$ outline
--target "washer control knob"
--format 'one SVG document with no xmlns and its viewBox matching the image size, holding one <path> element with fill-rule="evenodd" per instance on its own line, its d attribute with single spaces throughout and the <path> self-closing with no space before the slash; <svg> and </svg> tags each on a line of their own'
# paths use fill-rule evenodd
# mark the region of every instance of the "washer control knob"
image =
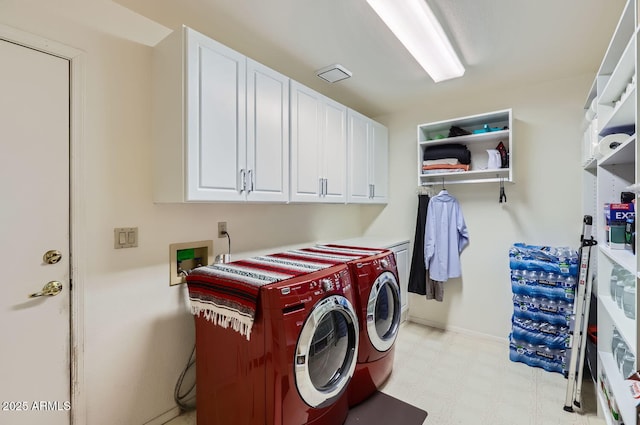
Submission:
<svg viewBox="0 0 640 425">
<path fill-rule="evenodd" d="M 385 258 L 386 259 L 381 259 L 380 262 L 381 267 L 386 268 L 390 267 L 389 266 L 389 261 Z"/>
<path fill-rule="evenodd" d="M 333 290 L 333 282 L 330 280 L 332 279 L 324 278 L 326 279 L 322 279 L 321 282 L 322 287 L 325 292 L 332 290 Z"/>
</svg>

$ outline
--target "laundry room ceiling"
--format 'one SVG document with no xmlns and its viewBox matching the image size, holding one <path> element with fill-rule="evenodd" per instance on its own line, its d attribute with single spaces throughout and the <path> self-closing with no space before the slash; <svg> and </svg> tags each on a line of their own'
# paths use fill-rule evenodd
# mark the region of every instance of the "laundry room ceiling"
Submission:
<svg viewBox="0 0 640 425">
<path fill-rule="evenodd" d="M 170 29 L 175 29 L 185 24 L 351 107 L 371 116 L 377 116 L 404 109 L 425 99 L 439 101 L 463 98 L 473 93 L 487 93 L 585 74 L 595 75 L 625 3 L 621 0 L 549 0 L 527 1 L 501 0 L 428 0 L 450 38 L 466 69 L 464 77 L 435 84 L 397 40 L 364 0 L 116 0 L 119 4 Z M 341 64 L 353 73 L 353 77 L 333 84 L 317 79 L 314 71 L 335 63 Z"/>
</svg>

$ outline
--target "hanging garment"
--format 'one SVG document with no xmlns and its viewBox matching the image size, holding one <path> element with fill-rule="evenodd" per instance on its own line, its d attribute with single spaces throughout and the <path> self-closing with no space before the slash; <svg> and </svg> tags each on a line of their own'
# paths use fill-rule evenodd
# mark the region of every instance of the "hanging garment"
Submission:
<svg viewBox="0 0 640 425">
<path fill-rule="evenodd" d="M 441 190 L 439 194 L 431 199 L 428 206 L 429 213 L 426 220 L 424 249 L 425 265 L 429 272 L 429 278 L 436 281 L 444 282 L 451 278 L 460 277 L 461 273 L 460 259 L 459 255 L 468 244 L 469 240 L 468 231 L 458 201 L 445 190 Z"/>
<path fill-rule="evenodd" d="M 415 294 L 426 295 L 426 273 L 424 253 L 424 241 L 427 212 L 430 199 L 429 195 L 418 195 L 418 206 L 416 228 L 413 247 L 413 251 L 409 277 L 408 286 L 408 291 Z"/>
<path fill-rule="evenodd" d="M 426 276 L 426 300 L 435 300 L 439 302 L 443 302 L 444 292 L 444 282 L 439 281 L 435 281 Z"/>
</svg>

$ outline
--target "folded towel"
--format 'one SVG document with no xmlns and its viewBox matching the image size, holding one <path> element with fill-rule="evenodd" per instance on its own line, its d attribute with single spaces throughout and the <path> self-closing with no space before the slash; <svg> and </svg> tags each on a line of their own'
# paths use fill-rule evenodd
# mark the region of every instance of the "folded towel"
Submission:
<svg viewBox="0 0 640 425">
<path fill-rule="evenodd" d="M 469 171 L 470 165 L 466 164 L 436 164 L 432 165 L 423 165 L 422 169 L 423 171 L 434 170 L 439 170 L 462 171 Z"/>
<path fill-rule="evenodd" d="M 442 164 L 446 164 L 453 165 L 458 164 L 461 162 L 456 158 L 444 158 L 440 159 L 432 160 L 427 160 L 423 161 L 423 165 L 427 165 L 425 166 L 431 165 Z"/>
</svg>

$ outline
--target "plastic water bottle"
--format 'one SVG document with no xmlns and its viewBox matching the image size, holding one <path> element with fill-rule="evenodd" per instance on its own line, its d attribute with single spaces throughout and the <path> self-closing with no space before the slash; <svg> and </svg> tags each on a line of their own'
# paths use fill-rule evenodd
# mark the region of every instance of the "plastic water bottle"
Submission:
<svg viewBox="0 0 640 425">
<path fill-rule="evenodd" d="M 538 284 L 539 273 L 534 270 L 530 270 L 525 272 L 525 279 L 528 289 L 533 297 L 535 295 L 540 295 Z"/>
<path fill-rule="evenodd" d="M 540 320 L 539 309 L 539 299 L 537 296 L 525 297 L 528 298 L 527 308 L 527 318 L 528 318 L 532 320 Z"/>
<path fill-rule="evenodd" d="M 529 343 L 525 343 L 525 352 L 524 350 L 525 361 L 529 366 L 536 367 L 540 367 L 540 360 L 536 353 L 538 346 L 534 344 Z"/>
<path fill-rule="evenodd" d="M 616 282 L 615 299 L 617 304 L 620 309 L 623 309 L 623 298 L 626 279 L 626 277 L 617 280 Z"/>
<path fill-rule="evenodd" d="M 540 298 L 540 308 L 539 306 L 540 315 L 544 321 L 553 324 L 557 323 L 561 320 L 558 315 L 558 302 L 553 299 L 545 298 Z"/>
<path fill-rule="evenodd" d="M 610 294 L 613 300 L 615 301 L 616 293 L 616 287 L 618 279 L 620 278 L 622 273 L 624 269 L 619 265 L 616 263 L 614 263 L 612 269 L 610 279 Z"/>
<path fill-rule="evenodd" d="M 523 294 L 527 293 L 526 286 L 526 281 L 524 277 L 524 271 L 520 270 L 512 270 L 511 273 L 512 293 Z"/>
<path fill-rule="evenodd" d="M 576 280 L 574 276 L 571 275 L 566 277 L 564 288 L 565 286 L 564 297 L 568 302 L 572 302 L 575 298 L 576 282 Z"/>
<path fill-rule="evenodd" d="M 612 355 L 615 355 L 615 351 L 619 343 L 623 342 L 623 340 L 619 332 L 616 328 L 614 328 L 612 333 L 611 350 Z"/>
<path fill-rule="evenodd" d="M 554 292 L 555 298 L 560 299 L 561 299 L 565 298 L 566 278 L 564 275 L 560 274 L 559 273 L 556 277 L 556 281 L 557 283 L 555 289 L 554 287 Z"/>
</svg>

